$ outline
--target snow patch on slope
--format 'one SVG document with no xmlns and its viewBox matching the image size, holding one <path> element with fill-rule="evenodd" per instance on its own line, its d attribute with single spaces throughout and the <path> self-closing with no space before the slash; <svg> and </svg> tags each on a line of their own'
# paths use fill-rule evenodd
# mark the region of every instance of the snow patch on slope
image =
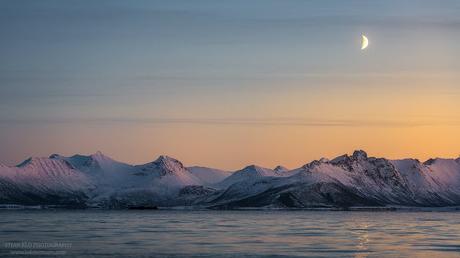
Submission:
<svg viewBox="0 0 460 258">
<path fill-rule="evenodd" d="M 34 157 L 26 160 L 17 166 L 15 167 L 10 167 L 4 166 L 0 168 L 0 177 L 7 179 L 11 182 L 20 185 L 25 185 L 43 190 L 51 189 L 55 191 L 71 191 L 84 189 L 90 185 L 90 180 L 83 174 L 66 161 Z"/>
<path fill-rule="evenodd" d="M 216 169 L 204 167 L 196 166 L 192 166 L 194 167 L 188 167 L 188 170 L 194 175 L 201 180 L 204 184 L 209 185 L 213 185 L 223 180 L 228 177 L 232 174 L 232 173 L 233 172 Z"/>
<path fill-rule="evenodd" d="M 241 170 L 235 172 L 230 176 L 228 177 L 218 184 L 218 187 L 225 188 L 233 184 L 241 182 L 248 180 L 252 180 L 260 178 L 269 177 L 275 177 L 279 175 L 273 170 L 254 165 L 251 165 L 246 167 Z"/>
</svg>

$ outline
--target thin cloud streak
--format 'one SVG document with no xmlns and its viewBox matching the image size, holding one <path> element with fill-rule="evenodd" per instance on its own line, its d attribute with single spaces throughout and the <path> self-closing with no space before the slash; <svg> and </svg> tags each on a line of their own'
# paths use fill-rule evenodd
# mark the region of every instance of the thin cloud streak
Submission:
<svg viewBox="0 0 460 258">
<path fill-rule="evenodd" d="M 434 126 L 460 126 L 460 120 L 444 120 L 436 122 L 430 121 L 412 121 L 390 120 L 362 120 L 318 119 L 284 118 L 235 118 L 231 119 L 217 118 L 138 118 L 94 118 L 92 119 L 4 119 L 0 120 L 0 125 L 17 124 L 101 124 L 114 123 L 137 124 L 184 124 L 207 125 L 236 125 L 259 126 L 288 126 L 311 127 L 411 127 Z"/>
</svg>

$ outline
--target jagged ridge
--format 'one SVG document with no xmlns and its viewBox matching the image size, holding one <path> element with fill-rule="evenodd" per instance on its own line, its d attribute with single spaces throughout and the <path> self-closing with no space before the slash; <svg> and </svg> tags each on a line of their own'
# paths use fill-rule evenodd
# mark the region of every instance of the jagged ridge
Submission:
<svg viewBox="0 0 460 258">
<path fill-rule="evenodd" d="M 58 204 L 76 206 L 94 206 L 110 208 L 123 208 L 132 205 L 154 205 L 167 206 L 188 205 L 218 208 L 261 207 L 341 207 L 369 205 L 444 206 L 460 205 L 460 159 L 431 159 L 423 163 L 415 159 L 391 160 L 382 158 L 368 157 L 366 152 L 359 150 L 350 155 L 343 155 L 330 160 L 324 158 L 313 161 L 297 169 L 289 170 L 280 166 L 270 169 L 252 165 L 232 173 L 226 171 L 201 167 L 186 168 L 179 160 L 166 156 L 161 156 L 152 162 L 141 165 L 131 165 L 116 161 L 98 152 L 89 156 L 79 155 L 68 157 L 54 154 L 47 158 L 29 158 L 14 168 L 0 164 L 0 203 L 29 204 Z"/>
</svg>

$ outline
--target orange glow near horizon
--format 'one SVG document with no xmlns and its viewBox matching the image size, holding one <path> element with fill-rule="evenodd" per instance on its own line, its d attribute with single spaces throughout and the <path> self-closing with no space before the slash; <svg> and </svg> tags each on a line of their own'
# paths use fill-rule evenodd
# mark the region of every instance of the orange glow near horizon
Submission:
<svg viewBox="0 0 460 258">
<path fill-rule="evenodd" d="M 149 115 L 138 116 L 151 108 L 147 104 L 123 110 L 126 116 L 134 119 L 125 121 L 96 120 L 80 124 L 72 123 L 46 123 L 35 128 L 33 134 L 23 124 L 3 127 L 2 141 L 13 147 L 16 143 L 26 143 L 30 146 L 27 151 L 19 150 L 22 158 L 40 155 L 44 156 L 57 152 L 66 155 L 78 153 L 93 153 L 98 150 L 120 161 L 137 164 L 151 161 L 163 153 L 177 158 L 187 165 L 200 165 L 232 170 L 239 169 L 248 164 L 255 164 L 267 167 L 282 165 L 291 168 L 296 168 L 312 160 L 324 157 L 330 158 L 359 149 L 365 150 L 372 156 L 392 158 L 417 158 L 423 160 L 434 157 L 457 157 L 460 153 L 460 111 L 457 92 L 444 81 L 445 87 L 430 87 L 435 83 L 422 76 L 420 80 L 412 79 L 406 83 L 424 84 L 423 90 L 390 86 L 359 87 L 359 79 L 353 79 L 356 87 L 341 88 L 321 87 L 305 90 L 300 85 L 281 92 L 248 93 L 236 100 L 217 99 L 202 97 L 195 101 L 201 105 L 194 106 L 185 101 L 175 106 L 168 117 L 176 117 L 180 114 L 190 118 L 164 121 L 149 120 Z M 16 152 L 14 157 L 2 157 L 11 165 L 21 162 Z M 193 118 L 194 113 L 200 113 L 202 118 Z M 373 85 L 376 81 L 368 79 L 368 84 Z M 398 85 L 403 85 L 404 81 L 400 80 Z"/>
<path fill-rule="evenodd" d="M 26 127 L 5 130 L 3 135 L 10 135 L 3 141 L 20 142 L 27 142 L 32 146 L 23 157 L 40 155 L 44 156 L 57 152 L 66 155 L 78 153 L 92 153 L 98 150 L 120 161 L 137 164 L 151 161 L 161 154 L 166 154 L 181 160 L 186 166 L 199 165 L 234 170 L 250 164 L 272 167 L 283 165 L 289 168 L 296 168 L 312 160 L 324 157 L 331 158 L 360 149 L 367 151 L 370 156 L 385 157 L 394 159 L 405 158 L 417 158 L 423 161 L 429 158 L 438 157 L 456 158 L 460 153 L 460 122 L 454 118 L 460 117 L 456 96 L 451 94 L 435 94 L 429 91 L 415 94 L 410 91 L 389 92 L 384 89 L 364 92 L 354 91 L 333 94 L 329 91 L 307 92 L 287 92 L 283 95 L 277 94 L 264 96 L 253 103 L 239 102 L 241 106 L 235 106 L 232 114 L 240 113 L 240 119 L 220 119 L 180 120 L 173 122 L 151 122 L 147 120 L 139 122 L 97 122 L 80 125 L 62 123 L 44 124 L 31 136 Z M 226 113 L 218 107 L 213 108 L 214 103 L 211 99 L 207 117 L 214 117 L 217 113 Z M 252 119 L 242 115 L 255 113 L 266 114 L 264 119 Z M 289 118 L 289 114 L 296 114 L 304 118 Z M 16 135 L 21 135 L 21 140 L 17 139 Z"/>
</svg>

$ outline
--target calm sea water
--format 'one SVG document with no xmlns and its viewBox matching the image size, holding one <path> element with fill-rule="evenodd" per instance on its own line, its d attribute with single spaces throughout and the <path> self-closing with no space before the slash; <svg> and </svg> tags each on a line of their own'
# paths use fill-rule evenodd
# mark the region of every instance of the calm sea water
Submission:
<svg viewBox="0 0 460 258">
<path fill-rule="evenodd" d="M 67 257 L 92 256 L 103 257 L 107 256 L 130 257 L 148 256 L 169 257 L 250 257 L 269 256 L 276 257 L 309 256 L 372 257 L 381 256 L 396 257 L 460 257 L 460 212 L 349 212 L 327 211 L 180 211 L 174 210 L 140 211 L 63 210 L 20 210 L 18 211 L 0 211 L 0 227 L 1 255 L 6 256 L 30 256 L 34 255 Z"/>
</svg>

